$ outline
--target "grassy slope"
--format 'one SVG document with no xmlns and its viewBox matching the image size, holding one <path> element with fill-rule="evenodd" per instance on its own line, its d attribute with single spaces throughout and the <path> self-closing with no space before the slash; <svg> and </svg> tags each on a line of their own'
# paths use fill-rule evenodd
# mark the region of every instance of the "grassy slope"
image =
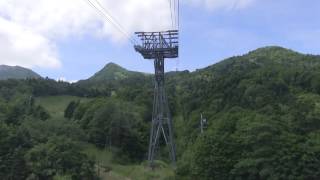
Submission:
<svg viewBox="0 0 320 180">
<path fill-rule="evenodd" d="M 95 146 L 91 145 L 87 145 L 86 152 L 89 156 L 93 157 L 96 161 L 96 165 L 97 171 L 102 179 L 109 180 L 166 180 L 173 179 L 174 173 L 172 169 L 167 165 L 161 162 L 157 163 L 162 165 L 154 171 L 153 171 L 144 165 L 137 164 L 129 165 L 120 165 L 112 162 L 111 159 L 112 155 L 110 151 L 98 150 Z M 48 96 L 46 97 L 40 97 L 36 99 L 36 103 L 42 106 L 49 112 L 51 116 L 51 120 L 59 119 L 64 117 L 64 111 L 70 102 L 73 101 L 80 100 L 81 102 L 91 100 L 87 98 L 83 98 L 72 96 Z M 57 177 L 54 179 L 61 180 L 68 179 L 68 177 Z M 108 172 L 105 172 L 105 166 L 112 170 Z"/>
<path fill-rule="evenodd" d="M 72 96 L 47 96 L 45 97 L 40 97 L 36 99 L 36 103 L 40 105 L 46 109 L 50 114 L 52 118 L 63 118 L 64 116 L 64 111 L 68 105 L 71 101 L 75 101 L 79 100 L 82 101 L 86 101 L 90 100 L 87 98 L 83 98 Z"/>
<path fill-rule="evenodd" d="M 99 170 L 100 175 L 103 179 L 118 180 L 128 180 L 126 179 L 135 180 L 166 180 L 173 179 L 174 173 L 172 169 L 169 166 L 162 162 L 155 162 L 159 167 L 153 171 L 148 167 L 147 167 L 145 162 L 141 164 L 124 165 L 116 164 L 111 161 L 113 155 L 107 150 L 100 150 L 92 146 L 88 146 L 87 150 L 87 154 L 95 159 L 98 167 L 102 167 Z M 108 173 L 105 169 L 112 169 Z"/>
</svg>

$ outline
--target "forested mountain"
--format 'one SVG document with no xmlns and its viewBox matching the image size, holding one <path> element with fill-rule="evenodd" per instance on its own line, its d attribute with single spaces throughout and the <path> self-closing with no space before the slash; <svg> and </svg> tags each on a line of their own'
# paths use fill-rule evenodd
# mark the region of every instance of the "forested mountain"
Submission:
<svg viewBox="0 0 320 180">
<path fill-rule="evenodd" d="M 40 78 L 42 77 L 38 74 L 29 69 L 18 66 L 14 66 L 0 65 L 0 80 L 11 79 L 19 79 L 36 78 Z"/>
<path fill-rule="evenodd" d="M 135 78 L 144 78 L 151 75 L 139 72 L 130 71 L 114 63 L 108 63 L 107 65 L 88 79 L 79 81 L 78 84 L 96 86 L 100 87 L 106 85 L 102 83 L 110 84 L 114 84 L 112 85 L 119 83 L 120 81 L 124 81 L 128 79 Z"/>
<path fill-rule="evenodd" d="M 191 73 L 187 81 L 181 83 L 179 88 L 181 97 L 184 115 L 183 120 L 182 130 L 177 130 L 180 134 L 179 144 L 181 155 L 177 173 L 180 178 L 193 179 L 319 179 L 320 158 L 319 153 L 320 136 L 319 99 L 320 57 L 316 56 L 299 54 L 290 50 L 278 47 L 268 47 L 259 49 L 243 56 L 230 58 L 207 68 Z M 200 111 L 204 114 L 208 121 L 206 133 L 200 134 L 198 128 Z"/>
<path fill-rule="evenodd" d="M 115 80 L 119 80 L 127 78 L 134 72 L 131 72 L 122 67 L 118 65 L 113 63 L 109 63 L 101 70 L 88 79 L 90 81 L 102 81 Z"/>
<path fill-rule="evenodd" d="M 240 56 L 229 58 L 211 66 L 195 71 L 170 72 L 166 74 L 166 86 L 170 108 L 173 117 L 177 147 L 178 162 L 174 177 L 166 177 L 179 180 L 210 179 L 305 179 L 316 180 L 320 178 L 320 56 L 302 54 L 280 47 L 264 47 Z M 100 149 L 111 149 L 113 162 L 124 165 L 131 164 L 141 164 L 146 158 L 153 97 L 153 77 L 146 74 L 128 71 L 114 64 L 109 64 L 90 79 L 74 84 L 62 83 L 47 79 L 37 80 L 14 80 L 0 81 L 0 127 L 5 134 L 0 136 L 0 161 L 9 163 L 14 159 L 19 160 L 19 168 L 24 169 L 19 177 L 38 177 L 47 179 L 63 175 L 76 179 L 94 178 L 94 161 L 76 147 L 82 143 L 89 143 Z M 64 110 L 64 117 L 57 117 L 46 110 L 46 105 L 40 106 L 33 103 L 33 99 L 67 94 L 79 98 L 89 98 L 84 101 L 70 100 Z M 0 163 L 0 177 L 12 177 L 10 169 Z M 203 134 L 199 129 L 200 113 L 208 120 Z M 158 157 L 166 161 L 167 154 L 166 148 L 161 148 Z M 52 158 L 67 159 L 66 164 L 57 164 Z M 145 177 L 134 177 L 134 179 L 162 179 L 151 176 Z M 80 155 L 67 158 L 60 155 L 69 153 Z M 75 134 L 71 135 L 68 128 L 73 128 Z M 64 144 L 70 146 L 70 151 L 63 148 Z M 104 166 L 113 167 L 108 161 Z M 42 163 L 47 166 L 37 166 Z M 54 130 L 46 132 L 49 128 Z M 56 107 L 50 102 L 50 106 Z M 76 173 L 80 171 L 85 174 Z"/>
</svg>

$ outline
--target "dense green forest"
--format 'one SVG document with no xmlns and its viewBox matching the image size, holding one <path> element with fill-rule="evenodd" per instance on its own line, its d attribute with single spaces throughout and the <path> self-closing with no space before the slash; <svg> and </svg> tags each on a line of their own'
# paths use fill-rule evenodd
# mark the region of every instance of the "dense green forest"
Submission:
<svg viewBox="0 0 320 180">
<path fill-rule="evenodd" d="M 185 71 L 166 73 L 166 88 L 174 123 L 178 162 L 173 175 L 138 177 L 132 179 L 170 179 L 185 180 L 262 179 L 306 179 L 315 180 L 320 179 L 320 56 L 306 55 L 278 47 L 265 47 L 240 56 L 230 58 L 208 67 L 193 72 Z M 111 152 L 110 164 L 104 164 L 104 170 L 113 172 L 111 163 L 123 166 L 141 165 L 145 166 L 152 109 L 153 91 L 153 75 L 129 71 L 114 64 L 109 64 L 91 78 L 73 84 L 46 79 L 4 80 L 0 82 L 0 179 L 58 179 L 63 177 L 69 179 L 98 179 L 103 177 L 99 174 L 100 166 L 86 149 L 91 146 L 98 150 Z M 158 162 L 159 168 L 169 168 L 166 149 L 163 145 L 157 157 L 165 162 Z M 53 102 L 56 97 L 62 97 L 68 103 L 60 110 L 51 110 L 58 107 Z M 200 133 L 200 113 L 206 117 L 207 123 L 204 133 Z M 40 103 L 43 98 L 51 99 L 45 103 Z M 58 115 L 57 111 L 62 111 L 62 115 Z"/>
</svg>

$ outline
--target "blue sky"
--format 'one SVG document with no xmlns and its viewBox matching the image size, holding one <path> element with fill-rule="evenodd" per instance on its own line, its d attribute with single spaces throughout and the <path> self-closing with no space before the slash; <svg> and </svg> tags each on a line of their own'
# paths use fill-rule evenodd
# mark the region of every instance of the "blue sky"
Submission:
<svg viewBox="0 0 320 180">
<path fill-rule="evenodd" d="M 260 47 L 272 45 L 281 46 L 305 53 L 320 54 L 320 13 L 319 9 L 320 5 L 320 1 L 314 0 L 250 0 L 247 4 L 238 8 L 231 5 L 225 5 L 220 7 L 216 7 L 203 3 L 181 3 L 180 26 L 180 55 L 179 59 L 170 59 L 166 61 L 166 70 L 171 71 L 176 69 L 183 70 L 187 69 L 191 71 L 200 68 L 213 64 L 231 56 L 243 54 Z M 39 66 L 30 67 L 43 76 L 47 76 L 55 79 L 60 77 L 64 77 L 68 80 L 76 80 L 88 78 L 103 67 L 107 63 L 112 62 L 116 63 L 130 70 L 149 72 L 153 72 L 153 63 L 142 58 L 139 54 L 135 52 L 130 42 L 125 40 L 117 43 L 109 37 L 99 36 L 92 34 L 89 31 L 75 35 L 71 34 L 55 39 L 55 43 L 56 55 L 60 62 L 59 68 L 51 68 Z M 208 0 L 209 3 L 213 3 L 220 0 Z M 233 3 L 237 3 L 237 0 L 232 0 Z"/>
</svg>

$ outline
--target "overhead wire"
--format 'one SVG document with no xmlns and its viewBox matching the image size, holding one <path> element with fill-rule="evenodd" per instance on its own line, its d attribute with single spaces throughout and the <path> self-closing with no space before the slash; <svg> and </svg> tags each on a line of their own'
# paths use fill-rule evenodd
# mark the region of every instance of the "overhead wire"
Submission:
<svg viewBox="0 0 320 180">
<path fill-rule="evenodd" d="M 94 0 L 96 3 L 96 4 L 92 2 L 92 0 L 85 0 L 90 6 L 96 10 L 102 16 L 103 16 L 106 21 L 111 24 L 120 32 L 127 38 L 129 39 L 131 43 L 135 45 L 138 44 L 136 40 L 137 39 L 135 39 L 129 35 L 125 29 L 111 14 L 98 0 Z M 179 0 L 168 0 L 170 9 L 170 15 L 172 28 L 178 30 L 179 32 L 180 26 L 180 4 Z"/>
<path fill-rule="evenodd" d="M 178 6 L 178 2 L 177 4 L 178 1 L 177 0 L 173 0 L 174 2 L 173 15 L 174 13 L 174 27 L 177 31 L 178 25 L 178 13 L 177 15 L 178 10 L 177 12 Z"/>
<path fill-rule="evenodd" d="M 118 22 L 116 18 L 115 19 L 113 15 L 112 17 L 112 14 L 98 1 L 100 0 L 95 0 L 95 1 L 104 11 L 115 23 L 116 24 L 117 24 L 119 28 L 123 30 L 125 34 L 130 37 L 130 36 L 126 31 L 124 27 Z M 133 38 L 131 39 L 137 43 L 135 39 Z"/>
<path fill-rule="evenodd" d="M 173 5 L 171 6 L 174 6 L 170 9 L 172 14 L 173 14 L 172 17 L 173 21 L 172 19 L 173 23 L 173 29 L 178 30 L 179 26 L 179 9 L 180 7 L 179 0 L 173 0 Z M 171 3 L 171 0 L 170 1 Z"/>
<path fill-rule="evenodd" d="M 176 0 L 177 2 L 177 10 L 176 14 L 177 18 L 177 29 L 179 34 L 178 39 L 180 42 L 180 37 L 179 39 L 180 35 L 180 0 Z M 176 63 L 176 71 L 178 71 L 180 64 L 180 56 L 178 56 Z M 179 48 L 179 52 L 180 50 L 182 48 Z M 181 42 L 180 45 L 181 47 Z"/>
<path fill-rule="evenodd" d="M 174 2 L 173 12 L 174 16 L 174 29 L 177 29 L 177 1 L 175 0 L 173 0 Z"/>
<path fill-rule="evenodd" d="M 177 20 L 178 22 L 177 21 L 178 29 L 179 31 L 180 27 L 180 0 L 176 0 L 178 1 L 177 15 Z"/>
<path fill-rule="evenodd" d="M 172 0 L 168 0 L 169 4 L 170 11 L 171 23 L 172 28 L 174 28 L 174 16 L 173 18 L 174 14 L 173 9 L 174 9 L 174 5 L 172 5 Z"/>
<path fill-rule="evenodd" d="M 92 1 L 88 0 L 83 0 L 85 1 L 100 14 L 100 15 L 104 17 L 104 19 L 110 23 L 120 32 L 126 37 L 128 38 L 133 45 L 135 45 L 137 44 L 135 39 L 130 36 L 124 29 L 108 12 L 97 0 L 95 0 L 100 7 L 101 9 L 98 8 Z"/>
</svg>

